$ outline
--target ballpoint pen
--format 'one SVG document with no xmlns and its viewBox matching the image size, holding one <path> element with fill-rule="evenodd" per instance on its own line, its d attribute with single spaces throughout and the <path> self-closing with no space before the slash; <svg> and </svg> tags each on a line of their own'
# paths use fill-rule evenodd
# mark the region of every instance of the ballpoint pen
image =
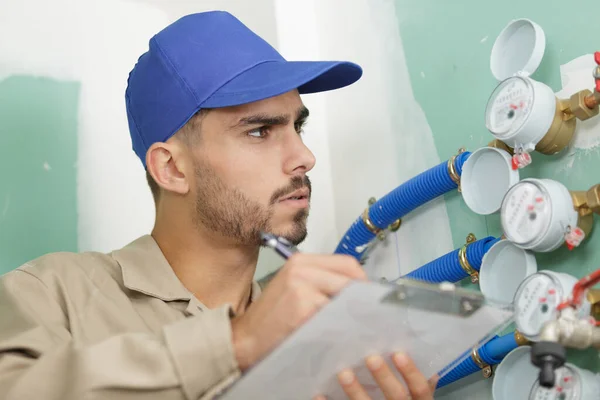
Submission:
<svg viewBox="0 0 600 400">
<path fill-rule="evenodd" d="M 273 249 L 286 260 L 294 253 L 298 252 L 298 249 L 294 245 L 284 238 L 269 233 L 261 232 L 261 240 L 264 245 Z"/>
</svg>

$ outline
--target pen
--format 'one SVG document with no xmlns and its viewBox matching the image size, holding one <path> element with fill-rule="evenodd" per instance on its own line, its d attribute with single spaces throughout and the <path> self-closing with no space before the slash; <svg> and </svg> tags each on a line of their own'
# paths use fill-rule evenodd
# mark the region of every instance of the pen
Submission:
<svg viewBox="0 0 600 400">
<path fill-rule="evenodd" d="M 294 253 L 298 252 L 298 249 L 294 246 L 286 239 L 269 233 L 261 232 L 261 240 L 264 245 L 273 249 L 286 260 Z"/>
</svg>

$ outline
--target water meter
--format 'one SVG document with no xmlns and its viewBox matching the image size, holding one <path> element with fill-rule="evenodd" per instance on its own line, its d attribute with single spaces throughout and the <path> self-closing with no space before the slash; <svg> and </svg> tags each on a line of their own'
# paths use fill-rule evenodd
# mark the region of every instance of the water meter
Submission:
<svg viewBox="0 0 600 400">
<path fill-rule="evenodd" d="M 569 247 L 577 247 L 591 230 L 593 223 L 592 211 L 596 208 L 594 196 L 598 195 L 599 191 L 598 184 L 587 192 L 571 192 L 562 184 L 554 180 L 529 178 L 523 180 L 511 187 L 504 197 L 501 207 L 501 223 L 505 236 L 518 247 L 538 252 L 548 252 L 556 249 L 566 242 Z"/>
<path fill-rule="evenodd" d="M 572 291 L 573 287 L 577 283 L 577 278 L 567 274 L 544 270 L 528 276 L 520 285 L 517 290 L 514 297 L 515 323 L 518 330 L 528 339 L 535 342 L 539 341 L 539 336 L 545 323 L 556 319 L 558 316 L 557 306 L 568 298 Z M 587 298 L 584 298 L 583 303 L 577 310 L 578 317 L 583 318 L 590 315 L 591 311 L 591 305 Z"/>
<path fill-rule="evenodd" d="M 493 75 L 500 82 L 489 97 L 485 112 L 485 125 L 496 139 L 513 149 L 515 155 L 513 159 L 515 168 L 524 167 L 532 161 L 529 152 L 536 150 L 545 154 L 554 154 L 560 151 L 570 143 L 576 128 L 576 118 L 583 120 L 598 114 L 598 102 L 600 102 L 600 93 L 587 90 L 576 93 L 569 99 L 557 99 L 551 88 L 544 84 L 534 80 L 530 77 L 537 69 L 544 55 L 546 42 L 544 33 L 540 26 L 528 19 L 518 19 L 508 24 L 497 38 L 492 49 L 490 67 Z M 593 77 L 590 73 L 590 85 L 594 84 Z"/>
<path fill-rule="evenodd" d="M 530 358 L 531 346 L 521 346 L 509 353 L 497 367 L 492 385 L 492 392 L 494 400 L 511 400 L 518 399 L 541 400 L 588 400 L 597 399 L 600 392 L 600 377 L 589 371 L 568 363 L 556 370 L 556 385 L 551 388 L 543 388 L 537 380 L 539 369 L 532 364 Z"/>
</svg>

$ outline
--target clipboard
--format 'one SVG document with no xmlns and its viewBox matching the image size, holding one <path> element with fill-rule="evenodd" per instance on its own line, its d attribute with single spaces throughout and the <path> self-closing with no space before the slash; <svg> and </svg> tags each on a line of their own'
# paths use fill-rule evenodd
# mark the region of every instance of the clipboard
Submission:
<svg viewBox="0 0 600 400">
<path fill-rule="evenodd" d="M 390 356 L 397 351 L 404 351 L 412 358 L 421 372 L 428 378 L 438 373 L 441 377 L 470 354 L 469 349 L 483 344 L 512 322 L 513 311 L 511 306 L 490 303 L 480 292 L 457 287 L 451 283 L 431 284 L 413 280 L 400 280 L 395 283 L 385 283 L 354 281 L 309 320 L 289 336 L 282 344 L 246 373 L 219 398 L 226 400 L 258 399 L 265 400 L 310 400 L 318 394 L 325 395 L 328 400 L 347 399 L 335 376 L 342 369 L 351 367 L 373 400 L 385 399 L 363 361 L 369 354 L 380 354 L 392 366 Z M 401 375 L 392 367 L 398 378 L 402 381 Z"/>
</svg>

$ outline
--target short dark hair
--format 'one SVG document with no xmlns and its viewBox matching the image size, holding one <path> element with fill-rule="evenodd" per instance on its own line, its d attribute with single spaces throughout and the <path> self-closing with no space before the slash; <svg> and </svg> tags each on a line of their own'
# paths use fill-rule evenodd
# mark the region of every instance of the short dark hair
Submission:
<svg viewBox="0 0 600 400">
<path fill-rule="evenodd" d="M 180 139 L 188 146 L 193 146 L 199 141 L 200 137 L 201 123 L 204 117 L 208 113 L 208 109 L 202 109 L 196 113 L 175 135 Z M 156 204 L 160 196 L 160 187 L 146 168 L 146 179 Z"/>
</svg>

